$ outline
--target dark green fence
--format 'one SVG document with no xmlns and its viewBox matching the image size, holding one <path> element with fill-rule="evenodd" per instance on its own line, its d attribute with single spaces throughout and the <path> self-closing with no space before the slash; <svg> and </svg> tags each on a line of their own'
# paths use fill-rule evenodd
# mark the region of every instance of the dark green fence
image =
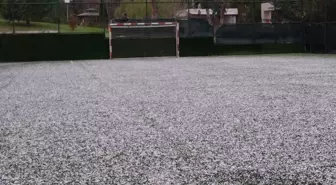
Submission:
<svg viewBox="0 0 336 185">
<path fill-rule="evenodd" d="M 300 24 L 238 24 L 236 25 L 225 25 L 218 29 L 215 36 L 217 44 L 229 45 L 240 44 L 272 44 L 281 43 L 279 44 L 286 43 L 303 43 L 303 31 L 304 27 Z"/>
<path fill-rule="evenodd" d="M 0 62 L 25 61 L 44 61 L 71 60 L 108 59 L 109 55 L 108 46 L 110 41 L 102 34 L 23 34 L 19 35 L 3 34 L 0 37 Z M 243 45 L 214 45 L 212 37 L 197 38 L 180 38 L 180 56 L 201 56 L 220 55 L 243 54 L 283 53 L 304 52 L 303 48 L 301 44 L 265 44 Z M 171 56 L 175 56 L 175 39 L 167 38 L 169 39 L 113 39 L 113 54 L 115 58 L 138 57 Z"/>
<path fill-rule="evenodd" d="M 336 30 L 336 23 L 314 23 L 316 24 L 311 24 L 306 26 L 306 36 L 304 41 L 307 47 L 307 51 L 310 51 L 314 53 L 335 53 L 336 49 L 336 34 L 335 36 Z"/>
<path fill-rule="evenodd" d="M 108 54 L 108 43 L 106 38 L 104 34 L 94 34 L 89 34 L 14 34 L 16 35 L 8 34 L 0 34 L 0 61 L 32 61 L 55 60 L 71 60 L 90 59 L 94 59 L 107 58 Z"/>
<path fill-rule="evenodd" d="M 151 1 L 123 1 L 116 0 L 102 1 L 92 1 L 72 0 L 70 4 L 55 0 L 0 0 L 0 61 L 61 60 L 92 59 L 103 59 L 108 57 L 108 39 L 106 39 L 106 29 L 109 22 L 125 21 L 125 19 L 119 19 L 127 12 L 129 17 L 126 22 L 133 22 L 178 21 L 180 25 L 180 56 L 209 55 L 243 53 L 272 53 L 302 51 L 316 53 L 334 53 L 336 49 L 336 0 L 315 0 L 311 1 L 293 0 L 275 0 L 267 1 L 274 5 L 274 9 L 271 23 L 265 23 L 265 19 L 261 18 L 261 4 L 264 0 L 244 0 L 240 1 L 232 0 L 219 1 L 215 0 L 203 1 L 180 0 L 166 1 L 157 1 L 155 7 Z M 113 39 L 113 57 L 157 56 L 175 55 L 175 40 L 171 38 L 147 38 L 146 40 L 137 38 L 129 38 L 125 39 Z M 220 7 L 227 9 L 237 9 L 236 23 L 213 27 L 213 22 L 220 17 Z M 212 11 L 209 15 L 191 13 L 199 4 L 203 10 L 208 9 Z M 156 12 L 152 9 L 156 7 Z"/>
</svg>

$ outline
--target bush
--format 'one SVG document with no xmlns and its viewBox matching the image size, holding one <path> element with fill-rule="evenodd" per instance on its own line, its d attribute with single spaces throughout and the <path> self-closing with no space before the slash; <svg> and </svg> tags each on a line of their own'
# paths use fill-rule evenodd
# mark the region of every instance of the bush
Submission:
<svg viewBox="0 0 336 185">
<path fill-rule="evenodd" d="M 142 19 L 146 17 L 146 0 L 136 0 L 132 1 L 130 0 L 126 0 L 128 1 L 123 1 L 123 3 L 116 9 L 115 16 L 117 18 L 121 18 L 125 12 L 126 14 L 127 12 L 128 17 L 132 19 Z M 161 4 L 159 0 L 157 0 L 158 16 L 160 18 L 172 18 L 175 16 L 175 12 L 178 10 L 182 9 L 180 0 L 177 2 L 167 3 L 167 1 L 162 0 Z M 147 14 L 150 18 L 152 14 L 152 2 L 148 0 L 147 3 Z"/>
<path fill-rule="evenodd" d="M 34 3 L 28 0 L 5 0 L 1 8 L 1 13 L 3 18 L 9 21 L 26 21 L 27 25 L 30 25 L 30 21 L 40 21 L 47 16 L 52 9 L 57 6 L 57 0 L 47 0 L 40 4 Z"/>
</svg>

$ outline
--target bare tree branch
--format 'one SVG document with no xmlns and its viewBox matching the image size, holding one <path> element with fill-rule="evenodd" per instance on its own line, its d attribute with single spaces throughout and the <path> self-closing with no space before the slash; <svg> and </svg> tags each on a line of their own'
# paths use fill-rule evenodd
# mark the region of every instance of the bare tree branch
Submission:
<svg viewBox="0 0 336 185">
<path fill-rule="evenodd" d="M 224 23 L 224 19 L 225 13 L 226 11 L 224 1 L 221 5 L 220 12 L 220 25 L 221 27 Z"/>
<path fill-rule="evenodd" d="M 213 26 L 215 31 L 219 29 L 224 23 L 225 19 L 224 18 L 226 10 L 225 2 L 224 0 L 220 0 L 220 2 L 218 2 L 214 1 L 212 5 L 207 4 L 206 9 L 206 16 L 208 23 L 212 26 Z M 215 13 L 215 9 L 213 8 L 214 7 L 219 4 L 220 4 L 220 12 L 219 16 L 217 15 L 213 15 Z M 210 10 L 212 10 L 212 14 L 211 16 L 210 14 Z M 211 9 L 210 6 L 212 6 L 212 7 Z"/>
<path fill-rule="evenodd" d="M 154 19 L 158 18 L 158 9 L 156 0 L 151 0 L 152 12 L 152 17 L 151 15 L 152 19 Z"/>
<path fill-rule="evenodd" d="M 213 26 L 212 14 L 210 17 L 209 9 L 210 10 L 207 6 L 206 10 L 206 15 L 207 13 L 206 17 L 207 15 L 207 20 L 209 24 L 209 25 Z"/>
</svg>

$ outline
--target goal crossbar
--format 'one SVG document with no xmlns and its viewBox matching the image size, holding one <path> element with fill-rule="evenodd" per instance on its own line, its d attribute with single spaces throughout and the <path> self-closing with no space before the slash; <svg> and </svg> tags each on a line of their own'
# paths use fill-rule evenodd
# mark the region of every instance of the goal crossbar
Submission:
<svg viewBox="0 0 336 185">
<path fill-rule="evenodd" d="M 175 28 L 175 32 L 176 46 L 175 44 L 176 50 L 176 57 L 179 57 L 179 23 L 177 22 L 148 22 L 144 23 L 113 23 L 109 24 L 109 29 L 108 27 L 109 33 L 109 45 L 110 59 L 114 58 L 113 57 L 112 52 L 112 39 L 113 29 L 116 28 L 131 28 L 129 29 L 136 28 L 156 28 L 171 27 Z"/>
</svg>

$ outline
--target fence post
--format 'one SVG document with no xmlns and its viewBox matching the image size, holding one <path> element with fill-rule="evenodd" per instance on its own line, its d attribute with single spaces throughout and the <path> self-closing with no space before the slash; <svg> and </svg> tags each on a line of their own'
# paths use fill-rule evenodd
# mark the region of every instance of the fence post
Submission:
<svg viewBox="0 0 336 185">
<path fill-rule="evenodd" d="M 327 5 L 326 1 L 328 0 L 324 0 L 324 41 L 325 53 L 329 52 L 328 51 L 327 40 L 328 39 L 327 36 Z"/>
<path fill-rule="evenodd" d="M 145 9 L 146 13 L 145 15 L 146 19 L 145 21 L 147 22 L 148 20 L 148 0 L 146 0 L 145 2 L 146 4 L 145 5 L 146 11 Z"/>
<path fill-rule="evenodd" d="M 215 25 L 216 27 L 215 19 L 215 15 L 214 17 L 215 13 L 215 5 L 213 0 L 212 3 L 212 13 L 211 17 L 212 21 L 213 35 L 213 40 L 215 45 L 216 41 L 216 32 Z"/>
<path fill-rule="evenodd" d="M 254 30 L 259 28 L 257 27 L 260 25 L 256 24 L 255 12 L 256 8 L 255 0 L 252 0 L 252 4 L 253 2 L 252 7 L 252 28 L 253 26 Z M 256 36 L 255 32 L 256 34 L 255 30 L 253 33 L 252 40 L 253 44 L 255 44 L 257 39 Z"/>
<path fill-rule="evenodd" d="M 311 35 L 313 35 L 312 30 L 313 30 L 312 19 L 312 15 L 313 9 L 312 5 L 308 6 L 310 7 L 309 18 L 309 31 L 308 29 L 309 34 L 308 35 L 309 39 L 310 53 L 313 53 L 313 44 L 311 39 Z M 309 2 L 312 3 L 312 1 Z"/>
<path fill-rule="evenodd" d="M 103 32 L 105 35 L 105 31 L 106 23 L 107 22 L 105 18 L 105 13 L 106 9 L 105 8 L 105 4 L 103 0 L 100 0 L 99 5 L 99 27 L 102 27 L 103 28 Z"/>
<path fill-rule="evenodd" d="M 108 12 L 107 8 L 108 6 L 104 3 L 106 2 L 102 1 L 103 5 L 103 29 L 104 27 L 103 32 L 105 36 L 106 32 L 106 29 L 108 29 L 109 21 L 107 12 Z"/>
<path fill-rule="evenodd" d="M 184 32 L 187 34 L 187 38 L 189 36 L 190 32 L 189 28 L 190 26 L 190 8 L 193 6 L 190 6 L 190 2 L 191 1 L 187 0 L 187 32 Z"/>
<path fill-rule="evenodd" d="M 256 22 L 255 17 L 255 13 L 256 7 L 255 0 L 252 0 L 253 5 L 252 8 L 252 23 L 255 24 Z"/>
<path fill-rule="evenodd" d="M 307 30 L 308 30 L 307 26 L 303 23 L 302 22 L 302 18 L 300 21 L 300 26 L 302 31 L 301 40 L 303 47 L 304 51 L 307 52 L 307 42 L 306 40 L 308 37 L 307 33 L 308 34 Z M 301 11 L 301 15 L 305 14 L 304 13 L 304 6 L 302 0 L 300 3 L 301 7 L 300 5 Z"/>
<path fill-rule="evenodd" d="M 12 33 L 15 34 L 15 20 L 14 15 L 15 1 L 13 1 L 12 8 L 11 7 L 12 12 L 11 10 L 12 25 Z"/>
<path fill-rule="evenodd" d="M 61 10 L 60 5 L 60 1 L 57 1 L 56 7 L 57 13 L 58 14 L 57 17 L 57 32 L 60 33 L 60 29 L 61 15 L 61 11 L 60 13 Z"/>
</svg>

